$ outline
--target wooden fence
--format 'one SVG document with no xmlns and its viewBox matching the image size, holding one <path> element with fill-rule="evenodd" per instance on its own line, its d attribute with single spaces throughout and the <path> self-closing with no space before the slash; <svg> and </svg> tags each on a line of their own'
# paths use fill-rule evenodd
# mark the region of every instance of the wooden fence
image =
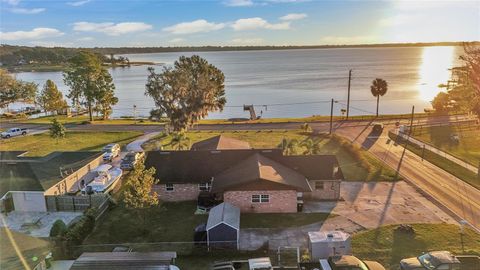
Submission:
<svg viewBox="0 0 480 270">
<path fill-rule="evenodd" d="M 62 211 L 73 212 L 82 212 L 91 207 L 96 207 L 100 208 L 104 211 L 103 207 L 108 204 L 108 196 L 104 194 L 93 194 L 95 195 L 77 196 L 70 196 L 66 195 L 60 196 L 45 196 L 46 199 L 47 211 L 52 212 Z"/>
</svg>

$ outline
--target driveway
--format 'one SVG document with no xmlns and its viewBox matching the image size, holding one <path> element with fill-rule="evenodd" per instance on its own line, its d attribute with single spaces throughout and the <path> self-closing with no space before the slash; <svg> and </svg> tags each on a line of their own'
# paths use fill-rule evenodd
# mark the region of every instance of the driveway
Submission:
<svg viewBox="0 0 480 270">
<path fill-rule="evenodd" d="M 48 237 L 52 226 L 55 221 L 59 219 L 63 220 L 66 225 L 67 225 L 77 217 L 82 215 L 82 212 L 22 212 L 12 211 L 8 215 L 0 214 L 0 220 L 1 218 L 0 227 L 7 227 L 15 231 L 26 234 L 36 237 Z"/>
<path fill-rule="evenodd" d="M 385 182 L 342 182 L 341 195 L 342 201 L 334 202 L 305 202 L 304 212 L 326 212 L 338 215 L 325 221 L 295 228 L 281 229 L 241 229 L 240 236 L 240 248 L 246 250 L 254 250 L 266 245 L 271 249 L 275 249 L 281 246 L 290 246 L 307 247 L 308 242 L 307 235 L 308 231 L 319 231 L 340 230 L 351 233 L 387 225 L 413 223 L 449 223 L 456 224 L 455 220 L 405 182 L 401 181 L 395 183 Z"/>
</svg>

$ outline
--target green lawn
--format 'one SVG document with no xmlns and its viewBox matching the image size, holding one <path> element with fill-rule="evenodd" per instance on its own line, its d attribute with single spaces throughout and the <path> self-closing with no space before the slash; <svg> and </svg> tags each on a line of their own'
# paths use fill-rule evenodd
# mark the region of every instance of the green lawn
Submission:
<svg viewBox="0 0 480 270">
<path fill-rule="evenodd" d="M 54 151 L 90 151 L 99 150 L 108 143 L 116 142 L 122 145 L 132 141 L 143 133 L 137 132 L 67 132 L 65 139 L 56 140 L 51 138 L 48 133 L 44 133 L 20 137 L 16 137 L 9 139 L 0 140 L 0 149 L 3 151 L 19 151 L 21 150 L 28 151 L 28 156 L 43 156 Z"/>
<path fill-rule="evenodd" d="M 477 175 L 473 172 L 461 166 L 456 163 L 442 157 L 437 154 L 427 150 L 423 151 L 421 147 L 417 145 L 412 143 L 408 143 L 407 148 L 410 151 L 419 156 L 423 155 L 424 159 L 439 167 L 462 180 L 479 189 L 480 189 L 480 182 Z M 393 139 L 391 140 L 396 140 L 397 136 L 390 134 L 388 135 Z M 404 140 L 400 140 L 399 143 L 405 144 Z"/>
<path fill-rule="evenodd" d="M 321 154 L 335 154 L 340 164 L 346 180 L 357 181 L 377 181 L 384 180 L 389 181 L 394 180 L 395 172 L 382 164 L 373 157 L 365 150 L 353 146 L 348 142 L 337 137 L 332 138 L 323 135 L 311 137 L 321 141 Z M 249 142 L 253 148 L 277 148 L 284 138 L 289 139 L 295 139 L 301 142 L 312 135 L 300 131 L 284 130 L 265 130 L 263 131 L 230 131 L 226 132 L 214 131 L 195 131 L 187 132 L 191 144 L 212 137 L 222 134 L 229 137 Z M 170 140 L 171 142 L 171 136 L 160 135 L 146 143 L 142 146 L 148 150 L 155 150 L 161 147 L 166 150 L 171 149 Z M 304 149 L 299 147 L 297 153 L 301 154 Z"/>
<path fill-rule="evenodd" d="M 352 250 L 354 255 L 365 260 L 375 260 L 380 262 L 388 269 L 397 269 L 399 263 L 402 258 L 417 256 L 424 252 L 436 250 L 447 250 L 457 254 L 462 254 L 460 238 L 459 227 L 455 225 L 445 224 L 414 224 L 415 235 L 412 236 L 394 231 L 397 226 L 387 226 L 376 229 L 358 233 L 352 236 Z M 466 253 L 480 255 L 480 235 L 469 228 L 465 228 L 464 243 Z"/>
<path fill-rule="evenodd" d="M 478 167 L 480 160 L 480 126 L 439 126 L 437 127 L 431 127 L 420 129 L 416 129 L 413 136 L 418 139 L 424 141 L 437 147 Z M 459 136 L 459 143 L 454 143 L 451 138 L 452 133 Z"/>
</svg>

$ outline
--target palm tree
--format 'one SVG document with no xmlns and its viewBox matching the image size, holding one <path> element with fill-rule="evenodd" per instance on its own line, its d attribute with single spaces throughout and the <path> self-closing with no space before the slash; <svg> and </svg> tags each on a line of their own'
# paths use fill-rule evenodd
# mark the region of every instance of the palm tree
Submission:
<svg viewBox="0 0 480 270">
<path fill-rule="evenodd" d="M 321 149 L 319 140 L 314 140 L 310 138 L 308 138 L 306 139 L 300 143 L 300 146 L 305 148 L 304 152 L 302 153 L 305 155 L 310 155 L 319 154 Z"/>
<path fill-rule="evenodd" d="M 299 145 L 298 141 L 295 139 L 288 139 L 284 138 L 279 146 L 281 148 L 282 148 L 284 156 L 285 155 L 294 155 L 297 153 L 297 149 Z"/>
<path fill-rule="evenodd" d="M 371 92 L 374 97 L 377 97 L 377 104 L 376 115 L 378 118 L 379 104 L 379 100 L 380 96 L 384 96 L 387 92 L 388 88 L 388 85 L 386 81 L 382 79 L 378 78 L 374 79 L 371 86 Z"/>
<path fill-rule="evenodd" d="M 177 132 L 172 135 L 172 139 L 171 139 L 170 144 L 174 150 L 188 150 L 190 147 L 190 138 L 183 132 Z"/>
</svg>

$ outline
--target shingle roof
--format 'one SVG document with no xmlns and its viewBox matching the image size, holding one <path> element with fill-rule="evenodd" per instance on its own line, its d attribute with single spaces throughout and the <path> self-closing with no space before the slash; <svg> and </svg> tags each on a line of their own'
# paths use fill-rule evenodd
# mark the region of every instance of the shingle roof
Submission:
<svg viewBox="0 0 480 270">
<path fill-rule="evenodd" d="M 75 261 L 69 270 L 105 270 L 109 269 L 124 270 L 168 270 L 172 260 L 176 258 L 176 252 L 147 252 L 143 253 L 139 252 L 93 252 L 91 253 L 84 253 L 78 258 Z"/>
<path fill-rule="evenodd" d="M 208 218 L 207 223 L 206 229 L 207 231 L 222 223 L 224 223 L 238 230 L 240 229 L 240 209 L 228 203 L 221 203 L 210 210 Z"/>
<path fill-rule="evenodd" d="M 293 188 L 299 191 L 312 191 L 305 176 L 296 171 L 281 164 L 258 153 L 254 153 L 248 158 L 229 169 L 215 176 L 212 187 L 212 192 L 218 192 L 228 190 L 236 190 L 257 189 L 261 186 L 262 189 L 289 189 Z"/>
<path fill-rule="evenodd" d="M 298 172 L 310 180 L 331 180 L 332 178 L 334 167 L 338 166 L 338 161 L 334 155 L 285 156 L 283 156 L 281 149 L 250 149 L 248 150 L 197 151 L 156 151 L 148 152 L 145 163 L 146 168 L 155 167 L 156 171 L 155 177 L 159 179 L 161 183 L 203 183 L 209 181 L 215 176 L 235 166 L 251 156 L 256 152 L 287 167 Z M 343 179 L 342 171 L 339 169 L 335 179 Z"/>
<path fill-rule="evenodd" d="M 101 155 L 101 152 L 53 152 L 46 156 L 42 157 L 30 157 L 20 156 L 17 154 L 23 152 L 14 152 L 4 151 L 0 153 L 0 198 L 9 191 L 43 191 L 48 189 L 57 183 L 62 179 L 60 172 L 60 168 L 70 171 L 77 170 L 94 159 Z"/>
<path fill-rule="evenodd" d="M 222 135 L 218 135 L 205 140 L 194 143 L 191 147 L 191 150 L 217 150 L 238 149 L 252 149 L 249 143 L 244 141 L 232 138 Z"/>
</svg>

